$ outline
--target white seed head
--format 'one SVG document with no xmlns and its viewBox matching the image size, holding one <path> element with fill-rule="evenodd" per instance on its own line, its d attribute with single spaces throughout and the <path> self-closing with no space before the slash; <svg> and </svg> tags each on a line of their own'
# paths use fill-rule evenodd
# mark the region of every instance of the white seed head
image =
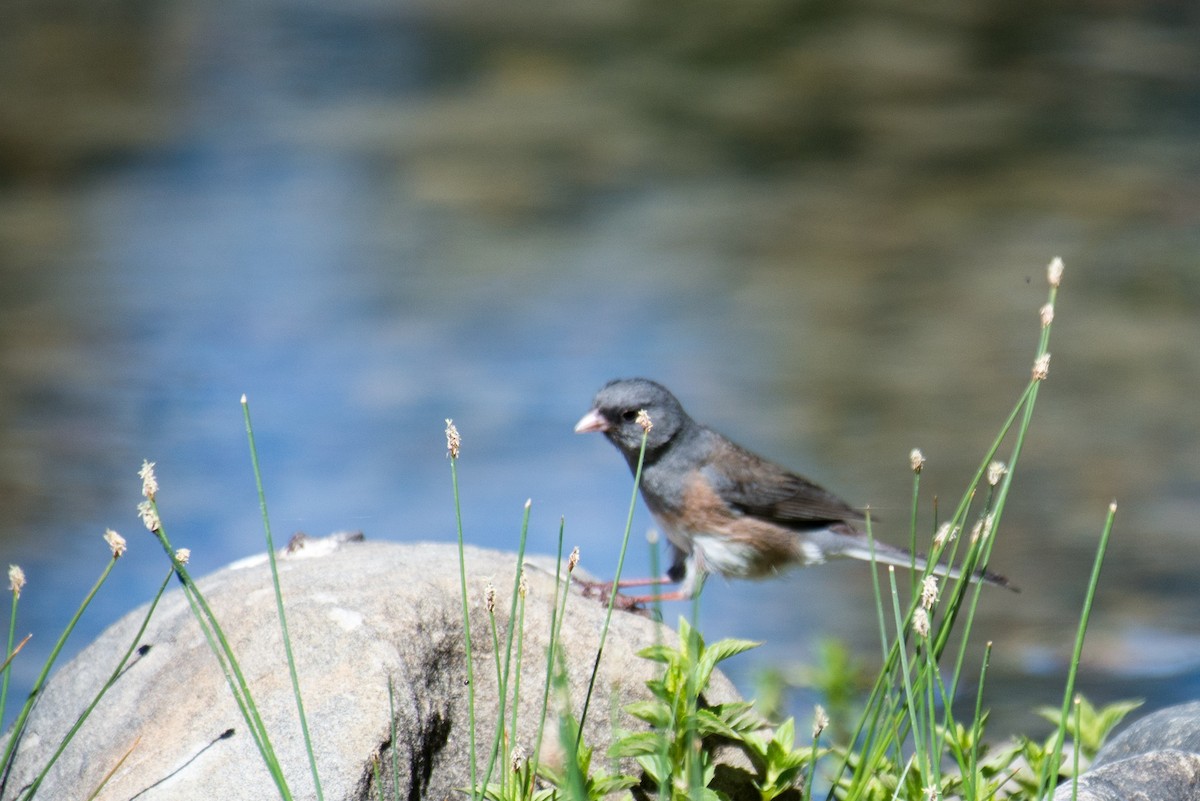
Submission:
<svg viewBox="0 0 1200 801">
<path fill-rule="evenodd" d="M 1063 260 L 1059 257 L 1055 257 L 1049 264 L 1047 272 L 1048 281 L 1051 287 L 1059 288 L 1064 268 Z"/>
<path fill-rule="evenodd" d="M 930 624 L 927 611 L 924 607 L 919 607 L 913 612 L 912 625 L 912 630 L 919 636 L 923 638 L 928 636 Z"/>
<path fill-rule="evenodd" d="M 19 597 L 23 588 L 26 583 L 26 578 L 22 568 L 17 565 L 10 565 L 8 573 L 10 588 L 15 597 Z"/>
<path fill-rule="evenodd" d="M 925 458 L 921 450 L 915 447 L 910 453 L 910 465 L 914 473 L 920 473 L 925 462 Z"/>
<path fill-rule="evenodd" d="M 636 420 L 637 424 L 641 427 L 644 432 L 648 434 L 652 428 L 653 424 L 649 415 L 645 409 L 643 409 L 638 412 Z"/>
<path fill-rule="evenodd" d="M 1002 462 L 997 460 L 990 463 L 987 469 L 986 476 L 987 481 L 990 486 L 996 486 L 1008 471 L 1007 466 Z"/>
<path fill-rule="evenodd" d="M 107 529 L 103 536 L 105 541 L 109 546 L 114 559 L 120 558 L 126 552 L 126 540 L 117 532 L 111 529 Z"/>
<path fill-rule="evenodd" d="M 143 459 L 143 464 L 138 474 L 142 481 L 142 494 L 146 499 L 153 500 L 158 492 L 158 485 L 155 473 L 155 463 Z"/>
<path fill-rule="evenodd" d="M 1044 328 L 1050 325 L 1054 318 L 1054 308 L 1051 303 L 1047 303 L 1040 308 L 1039 313 L 1042 327 Z"/>
<path fill-rule="evenodd" d="M 527 759 L 524 749 L 519 744 L 515 744 L 510 754 L 510 766 L 513 773 L 519 773 L 525 766 Z"/>
<path fill-rule="evenodd" d="M 155 532 L 161 529 L 161 522 L 153 501 L 146 500 L 138 504 L 137 510 L 142 522 L 149 531 Z"/>
<path fill-rule="evenodd" d="M 1033 367 L 1032 374 L 1033 379 L 1038 381 L 1045 380 L 1048 375 L 1048 370 L 1050 359 L 1050 353 L 1045 353 L 1036 359 Z"/>
<path fill-rule="evenodd" d="M 921 597 L 921 606 L 926 609 L 931 609 L 938 599 L 939 593 L 937 578 L 931 575 L 923 579 Z"/>
<path fill-rule="evenodd" d="M 972 529 L 971 541 L 972 545 L 982 539 L 986 539 L 992 532 L 994 518 L 994 514 L 988 514 L 982 519 L 978 521 Z"/>
<path fill-rule="evenodd" d="M 452 459 L 457 459 L 459 455 L 461 444 L 461 438 L 457 429 L 452 420 L 447 417 L 445 433 L 447 444 L 447 450 L 448 456 Z"/>
<path fill-rule="evenodd" d="M 826 711 L 822 705 L 816 704 L 814 711 L 814 716 L 812 732 L 812 739 L 817 739 L 825 729 L 829 726 L 830 720 Z"/>
<path fill-rule="evenodd" d="M 959 532 L 958 527 L 954 526 L 949 522 L 944 522 L 939 527 L 934 537 L 934 546 L 941 549 L 945 544 L 954 540 L 957 536 Z"/>
<path fill-rule="evenodd" d="M 568 573 L 572 572 L 578 564 L 580 557 L 580 550 L 578 546 L 575 546 L 570 553 L 568 560 Z"/>
<path fill-rule="evenodd" d="M 175 560 L 181 564 L 186 565 L 190 560 L 191 551 L 187 548 L 180 548 L 175 551 Z"/>
<path fill-rule="evenodd" d="M 489 614 L 494 612 L 495 606 L 495 588 L 490 580 L 488 580 L 485 585 L 485 606 Z"/>
</svg>

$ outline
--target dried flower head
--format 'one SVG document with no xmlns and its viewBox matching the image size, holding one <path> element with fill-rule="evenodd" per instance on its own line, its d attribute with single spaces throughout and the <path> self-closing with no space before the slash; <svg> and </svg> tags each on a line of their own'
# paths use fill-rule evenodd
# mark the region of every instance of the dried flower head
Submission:
<svg viewBox="0 0 1200 801">
<path fill-rule="evenodd" d="M 1045 353 L 1036 359 L 1033 367 L 1032 374 L 1033 379 L 1038 381 L 1045 380 L 1048 375 L 1048 370 L 1050 359 L 1050 353 Z"/>
<path fill-rule="evenodd" d="M 939 593 L 937 578 L 931 575 L 923 579 L 921 597 L 921 606 L 926 609 L 931 609 L 938 599 Z"/>
<path fill-rule="evenodd" d="M 912 625 L 912 630 L 919 636 L 923 638 L 928 636 L 930 625 L 928 614 L 925 608 L 919 607 L 913 612 Z"/>
<path fill-rule="evenodd" d="M 986 473 L 987 482 L 991 486 L 995 487 L 1009 470 L 1003 462 L 997 460 L 991 462 L 988 467 Z"/>
<path fill-rule="evenodd" d="M 1050 286 L 1056 288 L 1060 286 L 1062 276 L 1064 269 L 1063 260 L 1059 257 L 1055 257 L 1049 264 L 1047 272 L 1048 282 Z"/>
<path fill-rule="evenodd" d="M 26 578 L 22 568 L 17 565 L 10 565 L 8 574 L 10 589 L 14 596 L 19 598 L 22 590 L 26 583 Z"/>
<path fill-rule="evenodd" d="M 982 539 L 986 539 L 992 532 L 994 518 L 994 514 L 989 514 L 976 523 L 972 530 L 971 539 L 971 543 L 973 544 Z"/>
<path fill-rule="evenodd" d="M 190 560 L 190 549 L 186 548 L 180 548 L 175 551 L 175 560 L 180 564 L 186 565 Z"/>
<path fill-rule="evenodd" d="M 156 463 L 144 460 L 138 474 L 142 481 L 142 493 L 145 498 L 151 500 L 155 498 L 158 491 L 158 485 L 154 468 Z"/>
<path fill-rule="evenodd" d="M 1053 304 L 1047 303 L 1040 308 L 1039 313 L 1041 324 L 1043 328 L 1049 326 L 1052 322 L 1054 318 L 1054 309 Z"/>
<path fill-rule="evenodd" d="M 652 428 L 653 424 L 649 415 L 644 408 L 637 413 L 636 422 L 647 435 Z"/>
<path fill-rule="evenodd" d="M 495 588 L 490 579 L 485 583 L 485 606 L 489 614 L 494 613 L 495 607 L 495 597 L 496 593 Z"/>
<path fill-rule="evenodd" d="M 138 504 L 137 510 L 142 522 L 149 531 L 156 532 L 161 529 L 161 522 L 153 501 L 146 500 Z"/>
<path fill-rule="evenodd" d="M 573 571 L 578 564 L 580 557 L 580 551 L 578 546 L 575 546 L 572 550 L 568 558 L 567 568 L 569 573 L 573 572 Z"/>
<path fill-rule="evenodd" d="M 944 522 L 939 527 L 935 534 L 933 542 L 936 548 L 940 548 L 944 547 L 946 543 L 953 541 L 957 536 L 960 529 L 949 522 Z"/>
<path fill-rule="evenodd" d="M 513 773 L 519 773 L 525 766 L 527 759 L 524 749 L 518 744 L 514 744 L 510 756 L 510 766 Z"/>
<path fill-rule="evenodd" d="M 120 558 L 126 552 L 126 540 L 117 532 L 111 529 L 107 529 L 103 536 L 105 541 L 109 546 L 114 559 Z"/>
<path fill-rule="evenodd" d="M 447 444 L 447 450 L 448 456 L 452 459 L 457 459 L 459 455 L 461 444 L 461 437 L 451 418 L 447 418 L 445 431 Z"/>
<path fill-rule="evenodd" d="M 915 447 L 910 453 L 910 465 L 914 473 L 920 473 L 925 462 L 925 458 L 921 450 Z"/>
<path fill-rule="evenodd" d="M 817 739 L 820 735 L 828 726 L 830 722 L 829 716 L 822 705 L 816 704 L 814 711 L 814 716 L 812 734 L 813 740 Z"/>
</svg>

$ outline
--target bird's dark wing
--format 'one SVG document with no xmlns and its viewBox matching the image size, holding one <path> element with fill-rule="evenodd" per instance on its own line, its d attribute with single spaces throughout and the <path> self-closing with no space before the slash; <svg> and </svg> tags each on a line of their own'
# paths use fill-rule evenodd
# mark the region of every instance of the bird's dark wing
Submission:
<svg viewBox="0 0 1200 801">
<path fill-rule="evenodd" d="M 790 527 L 808 528 L 812 525 L 863 519 L 864 515 L 840 498 L 815 484 L 726 440 L 716 447 L 702 472 L 722 500 L 744 514 L 757 516 Z"/>
</svg>

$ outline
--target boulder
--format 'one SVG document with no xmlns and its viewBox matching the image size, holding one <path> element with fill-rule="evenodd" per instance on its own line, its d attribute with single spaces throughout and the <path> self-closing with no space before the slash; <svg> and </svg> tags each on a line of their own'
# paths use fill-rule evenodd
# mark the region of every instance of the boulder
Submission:
<svg viewBox="0 0 1200 801">
<path fill-rule="evenodd" d="M 1089 770 L 1079 777 L 1077 792 L 1070 781 L 1060 784 L 1054 795 L 1055 801 L 1123 801 L 1200 801 L 1200 755 L 1180 751 L 1165 749 L 1130 757 Z"/>
<path fill-rule="evenodd" d="M 1136 721 L 1104 746 L 1088 771 L 1078 779 L 1077 801 L 1200 801 L 1200 701 L 1160 710 Z M 1073 789 L 1071 782 L 1067 782 L 1056 789 L 1055 801 L 1071 801 Z"/>
<path fill-rule="evenodd" d="M 1104 745 L 1092 765 L 1092 769 L 1137 755 L 1163 750 L 1173 750 L 1200 754 L 1200 702 L 1191 702 L 1158 710 L 1135 721 Z"/>
<path fill-rule="evenodd" d="M 393 796 L 393 758 L 399 766 L 399 798 L 456 798 L 469 785 L 468 698 L 458 553 L 454 545 L 346 541 L 345 537 L 303 541 L 281 552 L 278 564 L 290 635 L 325 800 L 373 799 Z M 179 588 L 164 595 L 141 640 L 143 646 L 58 760 L 37 793 L 40 799 L 86 798 L 109 777 L 98 798 L 146 801 L 259 801 L 279 796 L 215 658 Z M 294 798 L 316 798 L 292 691 L 266 554 L 229 566 L 197 582 L 233 646 Z M 122 618 L 51 679 L 31 716 L 1 797 L 10 798 L 33 780 L 80 712 L 107 680 L 144 619 L 145 606 Z M 637 729 L 641 724 L 616 709 L 649 696 L 644 683 L 657 673 L 657 666 L 635 654 L 656 641 L 675 642 L 673 631 L 640 615 L 614 613 L 586 725 L 585 738 L 602 756 L 616 725 Z M 516 562 L 512 554 L 467 547 L 466 558 L 474 664 L 478 769 L 482 778 L 497 719 L 498 685 L 493 633 L 484 602 L 486 582 L 494 583 L 496 623 L 503 648 Z M 538 733 L 555 578 L 553 559 L 528 559 L 516 745 L 531 753 Z M 605 606 L 572 593 L 561 634 L 573 713 L 578 716 L 596 653 Z M 715 673 L 707 697 L 712 703 L 737 699 L 728 679 Z M 553 712 L 546 727 L 542 757 L 558 748 Z M 389 714 L 389 681 L 392 688 L 394 714 Z"/>
</svg>

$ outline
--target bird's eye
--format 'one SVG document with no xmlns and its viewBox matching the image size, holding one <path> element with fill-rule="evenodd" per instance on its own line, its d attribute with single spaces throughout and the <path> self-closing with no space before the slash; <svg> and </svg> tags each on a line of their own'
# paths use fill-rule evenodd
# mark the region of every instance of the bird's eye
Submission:
<svg viewBox="0 0 1200 801">
<path fill-rule="evenodd" d="M 636 420 L 638 414 L 637 410 L 626 410 L 621 415 L 622 419 L 627 422 L 632 422 Z"/>
</svg>

